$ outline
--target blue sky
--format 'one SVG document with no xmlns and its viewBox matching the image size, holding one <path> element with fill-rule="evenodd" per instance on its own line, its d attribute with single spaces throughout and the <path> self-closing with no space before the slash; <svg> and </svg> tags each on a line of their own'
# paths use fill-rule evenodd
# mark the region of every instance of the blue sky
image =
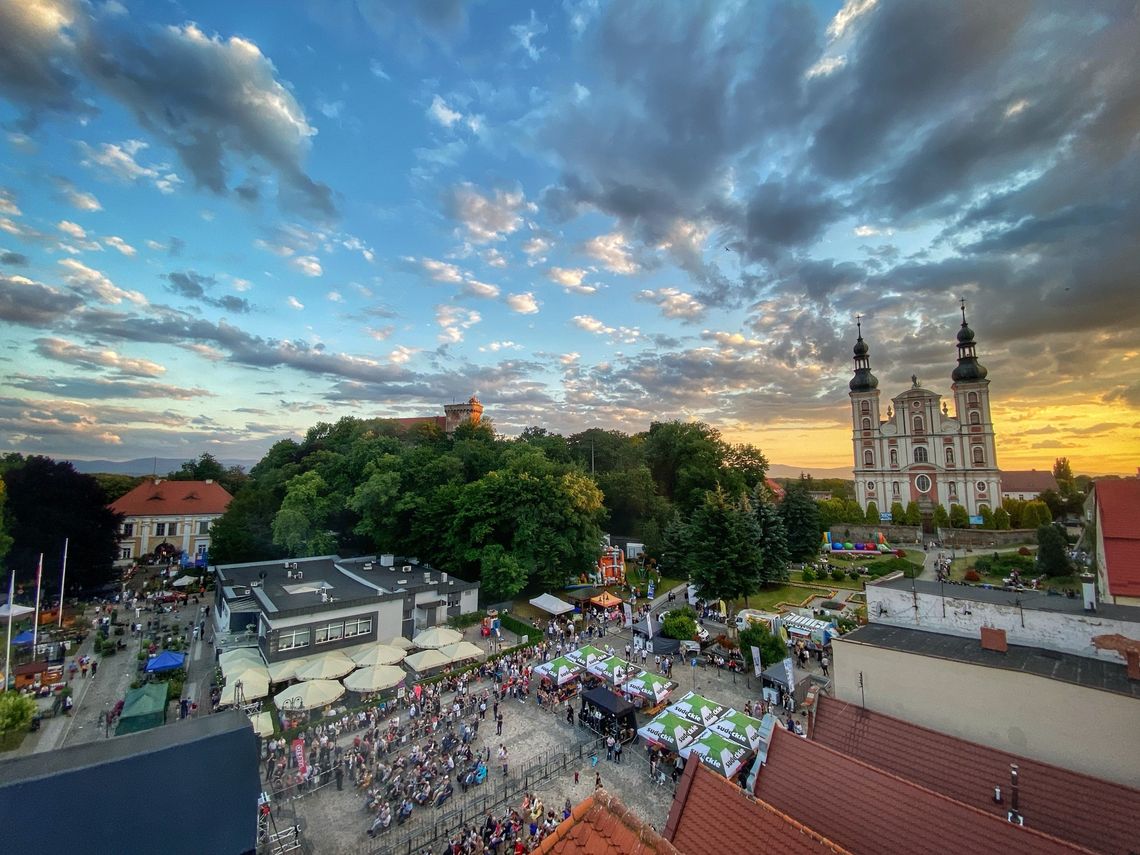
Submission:
<svg viewBox="0 0 1140 855">
<path fill-rule="evenodd" d="M 192 456 L 256 457 L 276 439 L 342 416 L 435 414 L 443 403 L 478 394 L 503 433 L 535 424 L 566 433 L 595 425 L 642 431 L 653 419 L 702 418 L 786 464 L 836 466 L 850 462 L 846 401 L 854 316 L 861 313 L 884 392 L 900 391 L 912 372 L 947 393 L 959 297 L 968 299 L 993 389 L 1003 465 L 1047 465 L 1061 453 L 1088 471 L 1128 471 L 1134 465 L 1140 395 L 1138 323 L 1136 19 L 1117 4 L 840 2 L 824 3 L 387 2 L 165 3 L 0 0 L 0 320 L 4 333 L 0 423 L 8 449 L 80 457 Z"/>
</svg>

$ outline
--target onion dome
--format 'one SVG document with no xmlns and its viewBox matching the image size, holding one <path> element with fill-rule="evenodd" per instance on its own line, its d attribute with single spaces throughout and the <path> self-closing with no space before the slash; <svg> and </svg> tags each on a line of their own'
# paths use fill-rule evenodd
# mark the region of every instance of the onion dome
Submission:
<svg viewBox="0 0 1140 855">
<path fill-rule="evenodd" d="M 848 385 L 851 392 L 867 392 L 875 390 L 878 386 L 878 379 L 870 372 L 869 349 L 861 334 L 861 318 L 858 322 L 858 337 L 853 349 L 853 357 L 855 364 L 854 376 Z"/>
</svg>

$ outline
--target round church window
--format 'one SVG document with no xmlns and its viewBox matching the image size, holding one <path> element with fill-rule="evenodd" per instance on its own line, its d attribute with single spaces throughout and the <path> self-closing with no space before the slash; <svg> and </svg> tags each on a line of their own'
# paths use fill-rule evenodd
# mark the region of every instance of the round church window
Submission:
<svg viewBox="0 0 1140 855">
<path fill-rule="evenodd" d="M 919 475 L 915 481 L 915 485 L 918 490 L 923 493 L 927 493 L 931 489 L 932 483 L 930 478 L 925 475 Z"/>
</svg>

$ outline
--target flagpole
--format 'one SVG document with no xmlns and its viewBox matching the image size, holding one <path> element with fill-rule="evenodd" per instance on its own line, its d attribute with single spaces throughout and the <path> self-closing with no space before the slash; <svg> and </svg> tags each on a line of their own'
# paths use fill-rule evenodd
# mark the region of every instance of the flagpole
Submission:
<svg viewBox="0 0 1140 855">
<path fill-rule="evenodd" d="M 67 562 L 69 542 L 69 538 L 65 538 L 65 542 L 63 552 L 61 582 L 61 588 L 59 598 L 58 628 L 62 628 L 64 598 L 64 589 L 66 577 Z"/>
<path fill-rule="evenodd" d="M 37 572 L 35 613 L 33 631 L 33 649 L 32 658 L 35 659 L 38 640 L 38 635 L 41 595 L 42 572 L 43 566 L 43 553 L 40 552 Z"/>
<path fill-rule="evenodd" d="M 8 616 L 7 639 L 3 687 L 0 687 L 0 691 L 7 691 L 8 683 L 10 679 L 10 659 L 12 640 L 12 610 L 14 606 L 14 589 L 15 568 L 13 567 L 10 576 L 10 582 L 8 598 L 8 606 L 9 612 Z"/>
</svg>

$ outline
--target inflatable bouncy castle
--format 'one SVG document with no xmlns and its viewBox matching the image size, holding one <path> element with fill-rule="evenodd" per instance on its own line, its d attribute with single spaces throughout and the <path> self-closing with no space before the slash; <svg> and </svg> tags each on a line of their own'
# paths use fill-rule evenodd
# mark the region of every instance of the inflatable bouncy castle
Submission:
<svg viewBox="0 0 1140 855">
<path fill-rule="evenodd" d="M 881 532 L 877 532 L 875 541 L 858 542 L 842 541 L 835 537 L 829 532 L 823 532 L 821 547 L 822 551 L 836 554 L 863 555 L 867 556 L 890 553 L 894 551 Z"/>
<path fill-rule="evenodd" d="M 625 569 L 625 556 L 623 550 L 617 547 L 605 547 L 597 563 L 599 578 L 597 584 L 603 585 L 618 584 L 624 584 L 626 578 Z"/>
</svg>

